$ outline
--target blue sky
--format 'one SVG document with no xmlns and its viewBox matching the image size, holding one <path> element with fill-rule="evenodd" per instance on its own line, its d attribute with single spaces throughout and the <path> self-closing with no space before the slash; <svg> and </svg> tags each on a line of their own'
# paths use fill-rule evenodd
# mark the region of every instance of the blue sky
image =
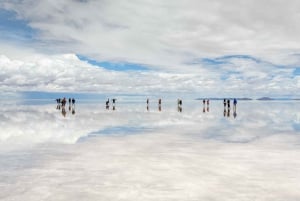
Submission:
<svg viewBox="0 0 300 201">
<path fill-rule="evenodd" d="M 215 94 L 237 96 L 294 96 L 300 86 L 300 29 L 297 28 L 299 8 L 299 1 L 293 0 L 287 5 L 274 0 L 271 5 L 257 0 L 238 2 L 234 4 L 226 4 L 220 0 L 206 1 L 189 0 L 184 3 L 178 0 L 153 3 L 142 0 L 134 4 L 112 0 L 104 4 L 94 1 L 55 0 L 50 2 L 14 1 L 3 0 L 0 4 L 0 69 L 1 91 L 33 91 L 60 92 L 68 91 L 89 93 L 108 92 L 125 94 L 132 93 L 177 93 L 198 94 L 211 96 Z M 266 5 L 269 9 L 267 11 L 263 9 Z M 77 85 L 70 84 L 73 80 Z"/>
<path fill-rule="evenodd" d="M 15 12 L 3 9 L 0 9 L 0 33 L 1 39 L 5 39 L 14 42 L 26 41 L 30 41 L 34 40 L 35 36 L 37 33 L 37 31 L 30 27 L 26 21 L 21 19 L 17 19 L 17 16 Z"/>
<path fill-rule="evenodd" d="M 145 71 L 149 69 L 145 66 L 140 64 L 138 64 L 123 62 L 103 61 L 100 61 L 94 60 L 85 56 L 79 55 L 76 56 L 80 59 L 80 60 L 85 61 L 93 65 L 105 68 L 105 69 L 117 71 Z"/>
</svg>

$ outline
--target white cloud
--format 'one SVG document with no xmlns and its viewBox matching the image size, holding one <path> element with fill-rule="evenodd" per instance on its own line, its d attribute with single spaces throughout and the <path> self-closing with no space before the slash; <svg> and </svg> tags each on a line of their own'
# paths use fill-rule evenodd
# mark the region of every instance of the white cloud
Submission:
<svg viewBox="0 0 300 201">
<path fill-rule="evenodd" d="M 298 24 L 300 3 L 296 0 L 292 0 L 288 3 L 276 0 L 266 1 L 220 1 L 216 0 L 210 1 L 203 1 L 189 0 L 184 2 L 177 0 L 159 2 L 146 0 L 138 1 L 118 1 L 114 0 L 90 1 L 76 1 L 72 0 L 58 1 L 5 1 L 1 3 L 2 7 L 16 11 L 21 19 L 27 20 L 32 28 L 39 30 L 39 42 L 49 45 L 49 49 L 55 48 L 65 52 L 76 52 L 100 59 L 117 59 L 161 66 L 172 69 L 181 67 L 183 62 L 192 58 L 211 55 L 238 54 L 248 54 L 267 57 L 284 51 L 291 53 L 299 51 L 300 40 L 298 36 L 300 32 Z"/>
<path fill-rule="evenodd" d="M 193 67 L 202 67 L 194 72 L 179 73 L 158 71 L 113 71 L 100 67 L 92 65 L 80 60 L 74 54 L 56 55 L 44 55 L 38 54 L 21 60 L 11 59 L 3 55 L 0 58 L 0 88 L 2 92 L 38 91 L 61 92 L 81 92 L 104 93 L 119 93 L 142 94 L 161 95 L 166 96 L 171 94 L 180 96 L 184 94 L 190 95 L 194 97 L 217 96 L 245 96 L 256 97 L 262 95 L 271 95 L 280 96 L 280 94 L 289 95 L 294 95 L 297 89 L 299 81 L 299 76 L 292 76 L 294 68 L 279 68 L 271 64 L 263 62 L 258 62 L 250 59 L 234 58 L 236 57 L 224 59 L 222 65 L 216 66 L 198 64 L 190 65 Z"/>
<path fill-rule="evenodd" d="M 273 95 L 287 94 L 291 95 L 295 93 L 299 84 L 298 77 L 293 77 L 292 72 L 300 63 L 298 52 L 300 44 L 298 20 L 300 5 L 299 1 L 292 0 L 288 3 L 276 0 L 266 1 L 217 1 L 198 1 L 194 0 L 182 1 L 177 0 L 158 2 L 146 0 L 130 1 L 103 0 L 99 1 L 77 1 L 73 0 L 57 1 L 17 1 L 1 1 L 0 7 L 15 11 L 19 19 L 26 21 L 31 28 L 38 30 L 29 48 L 22 44 L 21 51 L 6 51 L 8 46 L 5 42 L 1 46 L 1 53 L 9 57 L 8 65 L 3 64 L 5 57 L 1 57 L 1 90 L 27 90 L 70 91 L 74 90 L 96 92 L 129 92 L 136 93 L 143 92 L 147 93 L 168 92 L 189 92 L 215 96 L 215 94 L 230 96 L 244 95 L 248 96 L 264 94 Z M 87 56 L 94 59 L 120 61 L 144 64 L 156 71 L 140 73 L 113 72 L 100 68 L 96 68 L 78 60 L 55 55 L 60 54 L 64 55 L 69 52 Z M 244 58 L 232 59 L 225 64 L 216 66 L 200 64 L 191 65 L 187 64 L 195 59 L 208 57 L 212 58 L 231 54 L 249 55 L 266 62 L 257 63 Z M 53 56 L 38 56 L 34 59 L 24 56 L 17 61 L 17 55 L 27 51 L 35 55 L 39 52 Z"/>
</svg>

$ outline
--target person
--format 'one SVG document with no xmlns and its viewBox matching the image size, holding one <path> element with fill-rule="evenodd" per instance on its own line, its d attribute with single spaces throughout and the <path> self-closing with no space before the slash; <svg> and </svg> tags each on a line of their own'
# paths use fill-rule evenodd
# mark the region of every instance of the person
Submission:
<svg viewBox="0 0 300 201">
<path fill-rule="evenodd" d="M 106 109 L 109 110 L 109 98 L 106 102 Z"/>
<path fill-rule="evenodd" d="M 226 99 L 223 100 L 224 108 L 226 107 Z"/>
<path fill-rule="evenodd" d="M 66 98 L 64 97 L 62 101 L 62 106 L 64 107 L 66 104 Z"/>
<path fill-rule="evenodd" d="M 228 98 L 227 103 L 228 108 L 230 108 L 230 98 L 229 100 Z"/>
<path fill-rule="evenodd" d="M 75 102 L 75 99 L 73 97 L 72 99 L 72 103 L 74 106 Z"/>
<path fill-rule="evenodd" d="M 149 104 L 149 99 L 148 97 L 146 101 L 147 105 Z"/>
<path fill-rule="evenodd" d="M 237 103 L 237 99 L 235 97 L 233 103 L 234 103 L 234 107 L 236 107 Z"/>
<path fill-rule="evenodd" d="M 237 100 L 238 99 L 234 99 L 233 104 L 234 104 L 233 109 L 234 114 L 233 112 L 234 118 L 236 118 L 237 114 L 236 110 Z"/>
</svg>

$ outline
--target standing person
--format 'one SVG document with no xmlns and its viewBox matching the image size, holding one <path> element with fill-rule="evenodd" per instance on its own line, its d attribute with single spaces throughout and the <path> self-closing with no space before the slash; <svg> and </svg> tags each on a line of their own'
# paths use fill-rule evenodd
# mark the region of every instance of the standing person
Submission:
<svg viewBox="0 0 300 201">
<path fill-rule="evenodd" d="M 234 106 L 233 107 L 233 111 L 234 113 L 233 114 L 235 119 L 237 115 L 236 111 L 237 99 L 235 98 L 233 102 Z"/>
<path fill-rule="evenodd" d="M 75 100 L 76 99 L 72 98 L 72 105 L 75 105 Z"/>
<path fill-rule="evenodd" d="M 149 98 L 147 98 L 146 103 L 146 108 L 148 112 L 149 110 Z"/>
<path fill-rule="evenodd" d="M 161 111 L 161 99 L 159 99 L 158 102 L 158 110 Z"/>
<path fill-rule="evenodd" d="M 66 98 L 64 97 L 62 101 L 62 106 L 64 107 L 66 104 Z"/>
<path fill-rule="evenodd" d="M 223 100 L 224 108 L 226 107 L 226 99 Z"/>
<path fill-rule="evenodd" d="M 227 105 L 230 110 L 230 99 L 227 100 Z"/>
<path fill-rule="evenodd" d="M 234 110 L 236 107 L 237 103 L 237 99 L 235 97 L 233 102 L 234 106 Z"/>
<path fill-rule="evenodd" d="M 109 107 L 109 98 L 106 102 L 106 108 L 108 111 Z"/>
</svg>

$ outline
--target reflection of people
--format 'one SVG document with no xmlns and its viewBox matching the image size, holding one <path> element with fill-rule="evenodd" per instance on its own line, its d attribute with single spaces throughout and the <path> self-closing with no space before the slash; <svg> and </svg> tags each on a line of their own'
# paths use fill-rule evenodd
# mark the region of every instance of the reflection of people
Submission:
<svg viewBox="0 0 300 201">
<path fill-rule="evenodd" d="M 179 104 L 177 110 L 178 108 L 178 112 L 182 112 L 182 108 Z"/>
<path fill-rule="evenodd" d="M 65 118 L 66 115 L 66 112 L 65 107 L 62 107 L 62 114 Z"/>
<path fill-rule="evenodd" d="M 230 108 L 228 108 L 227 113 L 227 117 L 230 117 Z"/>
</svg>

